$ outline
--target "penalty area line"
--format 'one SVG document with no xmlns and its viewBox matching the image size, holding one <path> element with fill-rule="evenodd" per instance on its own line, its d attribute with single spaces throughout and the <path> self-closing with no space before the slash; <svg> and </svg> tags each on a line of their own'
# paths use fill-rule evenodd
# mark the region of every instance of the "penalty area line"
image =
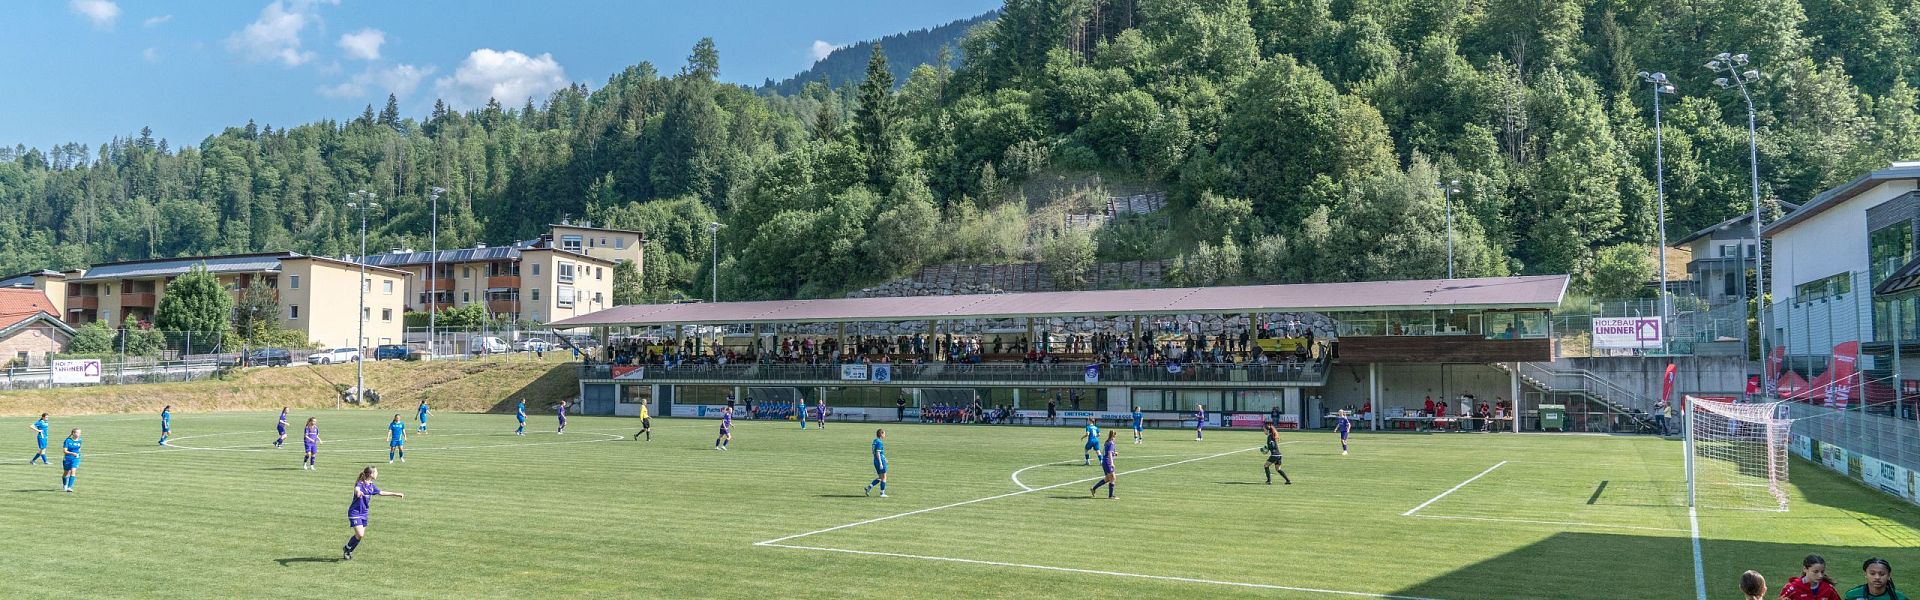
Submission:
<svg viewBox="0 0 1920 600">
<path fill-rule="evenodd" d="M 1402 516 L 1413 516 L 1419 511 L 1455 492 L 1467 485 L 1508 463 L 1508 461 L 1502 461 L 1432 498 L 1425 502 L 1402 514 Z"/>
<path fill-rule="evenodd" d="M 1434 598 L 1267 584 L 1227 581 L 1198 578 L 1131 573 L 1116 571 L 1076 568 L 947 557 L 783 544 L 771 542 L 762 542 L 755 545 L 768 547 L 923 560 L 1081 574 L 1111 576 L 1174 582 L 1300 592 L 1391 600 L 1440 600 Z"/>
<path fill-rule="evenodd" d="M 1102 477 L 1093 477 L 1084 479 L 1017 491 L 900 513 L 773 539 L 754 543 L 758 546 L 767 546 L 786 541 L 849 528 L 930 512 L 963 506 L 1093 481 Z M 1226 452 L 1120 472 L 1115 475 L 1127 475 L 1166 467 L 1242 453 L 1260 449 L 1256 447 Z"/>
</svg>

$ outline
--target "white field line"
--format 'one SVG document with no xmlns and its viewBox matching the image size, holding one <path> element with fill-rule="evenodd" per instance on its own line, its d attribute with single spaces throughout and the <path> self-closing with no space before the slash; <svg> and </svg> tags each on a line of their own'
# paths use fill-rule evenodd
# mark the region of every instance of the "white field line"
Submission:
<svg viewBox="0 0 1920 600">
<path fill-rule="evenodd" d="M 181 440 L 232 435 L 273 435 L 275 431 L 224 432 L 171 438 L 163 449 L 94 453 L 84 454 L 88 458 L 188 451 L 273 452 L 274 448 L 262 447 L 266 443 L 210 447 L 181 446 L 173 443 Z M 607 436 L 603 439 L 577 440 L 554 442 L 511 443 L 490 445 L 427 447 L 409 446 L 412 450 L 458 450 L 605 442 L 626 438 L 626 436 L 601 433 L 607 431 L 626 431 L 632 428 L 596 428 L 576 430 L 578 433 Z M 512 436 L 511 432 L 457 430 L 463 433 L 440 433 L 439 438 L 466 436 Z M 361 438 L 323 439 L 323 442 L 336 442 L 384 440 L 386 436 Z M 334 449 L 329 452 L 382 452 L 385 448 L 363 449 Z M 664 428 L 689 428 L 695 426 L 679 425 Z M 542 432 L 535 435 L 557 435 L 549 432 Z M 298 436 L 289 436 L 294 440 Z"/>
<path fill-rule="evenodd" d="M 756 545 L 781 548 L 936 561 L 1082 574 L 1100 575 L 1188 583 L 1289 591 L 1392 600 L 1439 600 L 1432 598 L 1277 585 L 1226 581 L 1184 577 L 1154 575 L 1114 571 L 1087 569 L 944 557 L 809 546 L 802 546 L 762 542 Z"/>
<path fill-rule="evenodd" d="M 1046 490 L 1093 481 L 1102 477 L 1093 477 L 1035 488 L 1028 489 L 895 514 L 759 542 L 753 545 L 760 546 L 775 545 L 781 542 L 853 527 L 860 526 L 920 514 Z M 1255 447 L 1204 456 L 1121 472 L 1116 475 L 1125 475 L 1246 452 L 1260 449 Z"/>
<path fill-rule="evenodd" d="M 1455 492 L 1476 480 L 1490 473 L 1494 470 L 1508 463 L 1508 461 L 1501 461 L 1481 473 L 1470 478 L 1432 498 L 1416 507 L 1402 514 L 1402 516 L 1413 516 L 1420 510 Z"/>
<path fill-rule="evenodd" d="M 1695 582 L 1697 600 L 1707 600 L 1706 584 L 1704 574 L 1699 522 L 1697 514 L 1697 508 L 1689 506 L 1689 518 L 1691 525 L 1691 542 L 1693 563 L 1695 574 Z"/>
<path fill-rule="evenodd" d="M 1032 487 L 1025 484 L 1020 480 L 1019 475 L 1024 472 L 1032 469 L 1047 466 L 1065 464 L 1071 464 L 1071 459 L 1039 464 L 1024 467 L 1013 472 L 1010 476 L 1011 480 L 1018 486 L 1027 491 L 1033 491 Z M 1129 456 L 1130 459 L 1169 458 L 1189 456 L 1195 456 L 1195 453 L 1152 455 L 1140 456 Z M 1297 442 L 1284 442 L 1280 445 L 1292 444 Z"/>
<path fill-rule="evenodd" d="M 1592 523 L 1586 522 L 1537 520 L 1497 517 L 1484 517 L 1418 514 L 1415 518 L 1519 523 L 1528 524 L 1574 526 L 1596 528 L 1685 533 L 1686 529 Z"/>
</svg>

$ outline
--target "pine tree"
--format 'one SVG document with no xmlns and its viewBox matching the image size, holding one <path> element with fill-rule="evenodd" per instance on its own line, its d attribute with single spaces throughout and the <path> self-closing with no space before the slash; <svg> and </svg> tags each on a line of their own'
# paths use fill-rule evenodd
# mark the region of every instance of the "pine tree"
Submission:
<svg viewBox="0 0 1920 600">
<path fill-rule="evenodd" d="M 397 129 L 399 128 L 399 111 L 397 103 L 397 97 L 390 93 L 385 106 L 378 116 L 378 124 Z"/>
<path fill-rule="evenodd" d="M 877 43 L 873 45 L 865 78 L 858 87 L 854 129 L 854 135 L 867 159 L 868 181 L 883 191 L 888 188 L 888 167 L 893 159 L 895 130 L 897 117 L 892 95 L 893 77 L 887 66 L 887 60 L 881 45 Z"/>
<path fill-rule="evenodd" d="M 704 37 L 696 43 L 689 57 L 684 73 L 695 78 L 711 81 L 717 78 L 719 74 L 719 56 L 712 37 Z"/>
<path fill-rule="evenodd" d="M 220 284 L 215 276 L 203 265 L 197 265 L 167 284 L 164 295 L 156 309 L 155 326 L 168 334 L 178 336 L 185 353 L 203 353 L 218 347 L 230 330 L 229 316 L 233 311 L 234 299 Z"/>
</svg>

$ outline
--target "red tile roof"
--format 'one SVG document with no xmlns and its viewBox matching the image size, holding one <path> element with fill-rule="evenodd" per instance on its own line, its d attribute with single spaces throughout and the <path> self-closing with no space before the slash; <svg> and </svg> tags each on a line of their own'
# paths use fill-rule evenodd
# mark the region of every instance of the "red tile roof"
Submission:
<svg viewBox="0 0 1920 600">
<path fill-rule="evenodd" d="M 44 313 L 58 320 L 59 316 L 54 306 L 44 292 L 34 289 L 0 289 L 0 329 L 6 329 L 30 318 L 39 313 Z"/>
<path fill-rule="evenodd" d="M 910 297 L 633 305 L 621 306 L 552 323 L 556 327 L 693 324 L 739 324 L 762 322 L 901 321 L 991 318 L 1095 316 L 1314 311 L 1325 312 L 1385 310 L 1546 308 L 1558 306 L 1570 279 L 1564 275 L 1485 278 L 1185 288 Z"/>
</svg>

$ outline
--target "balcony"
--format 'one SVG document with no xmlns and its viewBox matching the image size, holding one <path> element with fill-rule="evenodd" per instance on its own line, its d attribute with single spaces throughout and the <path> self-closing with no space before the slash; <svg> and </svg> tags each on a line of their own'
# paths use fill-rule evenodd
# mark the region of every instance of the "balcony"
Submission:
<svg viewBox="0 0 1920 600">
<path fill-rule="evenodd" d="M 99 306 L 99 296 L 88 295 L 86 296 L 69 296 L 65 299 L 68 310 L 78 309 L 89 310 L 97 310 Z"/>
<path fill-rule="evenodd" d="M 499 288 L 517 289 L 521 286 L 520 276 L 507 275 L 505 276 L 489 276 L 486 280 L 486 287 L 490 289 Z"/>
<path fill-rule="evenodd" d="M 505 300 L 489 300 L 485 303 L 488 314 L 497 314 L 506 313 L 510 314 L 518 312 L 520 308 L 519 301 L 509 299 Z"/>
<path fill-rule="evenodd" d="M 929 363 L 925 364 L 892 364 L 890 381 L 879 383 L 906 384 L 992 385 L 997 384 L 1016 385 L 1034 383 L 1100 385 L 1121 383 L 1164 387 L 1304 386 L 1324 385 L 1327 375 L 1324 363 L 1276 364 L 1187 364 L 1176 374 L 1163 365 L 1110 365 L 1101 367 L 1093 383 L 1086 380 L 1088 364 L 985 364 Z M 843 381 L 839 364 L 774 364 L 739 363 L 724 365 L 682 365 L 670 368 L 659 365 L 646 365 L 643 379 L 681 383 L 706 383 L 731 384 L 736 381 L 841 384 L 877 383 L 863 380 Z M 580 380 L 612 380 L 610 365 L 580 365 Z"/>
<path fill-rule="evenodd" d="M 151 292 L 138 292 L 136 293 L 124 293 L 120 294 L 120 303 L 123 308 L 154 308 L 156 305 L 156 295 Z"/>
<path fill-rule="evenodd" d="M 452 278 L 437 278 L 426 280 L 424 284 L 424 291 L 449 291 L 454 289 L 455 283 Z"/>
</svg>

